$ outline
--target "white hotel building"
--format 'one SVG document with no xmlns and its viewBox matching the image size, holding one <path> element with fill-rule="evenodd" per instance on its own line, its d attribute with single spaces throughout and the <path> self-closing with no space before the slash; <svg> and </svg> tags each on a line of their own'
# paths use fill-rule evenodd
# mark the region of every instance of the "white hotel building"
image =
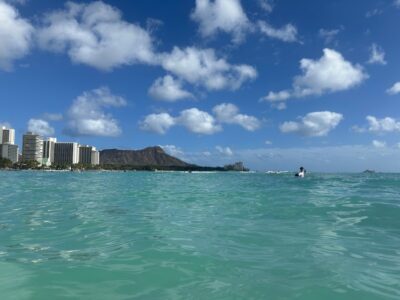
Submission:
<svg viewBox="0 0 400 300">
<path fill-rule="evenodd" d="M 15 143 L 15 130 L 10 128 L 6 128 L 4 126 L 0 128 L 0 158 L 3 158 L 8 159 L 13 163 L 19 162 L 18 161 L 18 147 Z"/>
<path fill-rule="evenodd" d="M 45 140 L 39 135 L 29 132 L 23 135 L 23 146 L 22 157 L 23 161 L 33 161 L 35 160 L 39 163 L 46 166 L 57 165 L 63 166 L 72 165 L 80 163 L 86 165 L 99 165 L 99 151 L 97 151 L 95 147 L 89 146 L 84 146 L 74 142 L 57 142 L 57 138 L 48 138 Z"/>
</svg>

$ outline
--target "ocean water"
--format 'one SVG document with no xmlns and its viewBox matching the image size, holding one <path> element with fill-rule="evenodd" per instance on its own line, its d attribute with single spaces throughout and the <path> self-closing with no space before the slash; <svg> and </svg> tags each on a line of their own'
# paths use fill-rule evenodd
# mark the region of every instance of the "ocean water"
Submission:
<svg viewBox="0 0 400 300">
<path fill-rule="evenodd" d="M 199 173 L 92 172 L 81 173 L 31 172 L 0 172 L 0 299 L 279 299 L 363 299 L 400 299 L 400 174 L 311 174 L 305 179 L 294 178 L 292 174 L 281 175 L 231 173 Z"/>
</svg>

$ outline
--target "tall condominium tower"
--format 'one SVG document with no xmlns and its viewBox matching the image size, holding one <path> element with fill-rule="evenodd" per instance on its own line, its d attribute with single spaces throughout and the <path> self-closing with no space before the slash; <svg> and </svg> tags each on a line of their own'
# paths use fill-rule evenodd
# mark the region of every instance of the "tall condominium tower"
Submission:
<svg viewBox="0 0 400 300">
<path fill-rule="evenodd" d="M 55 138 L 48 138 L 47 140 L 43 141 L 43 164 L 49 166 L 53 164 L 54 162 L 54 157 L 55 145 L 57 141 L 57 139 Z"/>
<path fill-rule="evenodd" d="M 3 127 L 0 128 L 0 144 L 9 144 L 14 145 L 15 143 L 15 130 L 10 128 L 7 128 L 3 126 Z"/>
<path fill-rule="evenodd" d="M 18 147 L 17 145 L 7 144 L 0 144 L 0 158 L 4 158 L 9 160 L 13 163 L 17 163 L 18 161 Z"/>
<path fill-rule="evenodd" d="M 43 138 L 39 135 L 35 134 L 31 132 L 27 132 L 27 133 L 23 135 L 23 139 L 22 158 L 23 161 L 36 161 L 42 164 L 43 154 Z"/>
<path fill-rule="evenodd" d="M 80 146 L 79 149 L 79 163 L 87 165 L 99 165 L 99 153 L 96 149 L 95 147 L 89 146 Z"/>
<path fill-rule="evenodd" d="M 70 165 L 79 163 L 79 147 L 78 143 L 60 143 L 56 142 L 54 148 L 54 164 L 57 165 Z"/>
</svg>

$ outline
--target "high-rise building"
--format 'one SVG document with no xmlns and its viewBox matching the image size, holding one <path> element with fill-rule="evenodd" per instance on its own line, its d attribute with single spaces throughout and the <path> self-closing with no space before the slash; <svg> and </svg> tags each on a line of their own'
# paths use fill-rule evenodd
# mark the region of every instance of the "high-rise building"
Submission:
<svg viewBox="0 0 400 300">
<path fill-rule="evenodd" d="M 3 126 L 0 129 L 0 144 L 9 144 L 14 145 L 15 143 L 15 130 L 10 128 L 7 128 Z"/>
<path fill-rule="evenodd" d="M 100 152 L 95 149 L 93 150 L 92 151 L 91 164 L 94 165 L 99 165 L 100 163 Z"/>
<path fill-rule="evenodd" d="M 57 139 L 55 138 L 48 138 L 47 140 L 43 141 L 43 164 L 49 166 L 53 164 L 54 162 L 54 155 L 55 145 L 57 141 Z"/>
<path fill-rule="evenodd" d="M 98 165 L 99 163 L 99 153 L 96 149 L 95 147 L 89 146 L 82 146 L 82 144 L 79 148 L 79 163 L 86 165 Z"/>
<path fill-rule="evenodd" d="M 17 145 L 9 144 L 0 144 L 0 158 L 3 158 L 8 159 L 13 163 L 17 163 L 18 161 L 18 147 Z"/>
<path fill-rule="evenodd" d="M 54 164 L 57 165 L 70 165 L 79 163 L 79 147 L 78 143 L 55 143 L 54 150 Z"/>
<path fill-rule="evenodd" d="M 22 161 L 36 161 L 41 164 L 42 164 L 43 154 L 43 138 L 39 135 L 35 134 L 31 132 L 29 132 L 23 135 Z"/>
</svg>

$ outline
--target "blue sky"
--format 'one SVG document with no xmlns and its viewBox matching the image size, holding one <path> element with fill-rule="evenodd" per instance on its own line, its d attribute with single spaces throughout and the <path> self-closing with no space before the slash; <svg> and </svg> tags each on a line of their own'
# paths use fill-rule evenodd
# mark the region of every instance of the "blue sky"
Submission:
<svg viewBox="0 0 400 300">
<path fill-rule="evenodd" d="M 369 168 L 385 171 L 400 171 L 400 47 L 398 30 L 400 11 L 400 0 L 339 1 L 239 0 L 87 1 L 78 2 L 21 0 L 0 0 L 0 97 L 2 104 L 0 123 L 10 125 L 17 130 L 17 140 L 20 145 L 22 133 L 29 129 L 47 136 L 55 136 L 60 140 L 92 144 L 101 149 L 112 148 L 135 149 L 153 145 L 161 145 L 172 154 L 194 163 L 216 165 L 242 160 L 253 169 L 296 169 L 300 164 L 316 171 L 359 171 Z"/>
</svg>

